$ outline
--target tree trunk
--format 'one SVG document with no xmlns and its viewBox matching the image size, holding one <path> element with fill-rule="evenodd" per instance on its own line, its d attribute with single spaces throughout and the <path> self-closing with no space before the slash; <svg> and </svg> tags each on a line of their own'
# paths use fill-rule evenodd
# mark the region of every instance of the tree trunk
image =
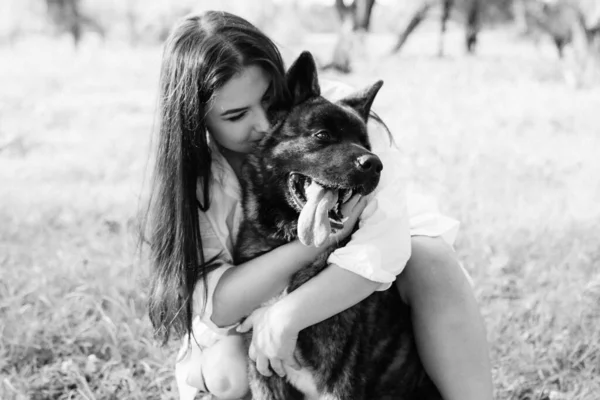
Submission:
<svg viewBox="0 0 600 400">
<path fill-rule="evenodd" d="M 47 8 L 48 15 L 51 21 L 59 30 L 68 32 L 72 37 L 75 47 L 79 46 L 82 36 L 84 27 L 97 33 L 103 38 L 105 37 L 105 30 L 96 20 L 89 16 L 82 13 L 80 0 L 45 0 Z"/>
<path fill-rule="evenodd" d="M 396 44 L 392 50 L 392 54 L 399 52 L 405 43 L 408 38 L 413 32 L 417 27 L 426 17 L 433 4 L 432 2 L 427 2 L 423 4 L 416 10 L 405 29 L 401 33 Z"/>
<path fill-rule="evenodd" d="M 375 0 L 355 0 L 353 4 L 354 10 L 354 25 L 353 30 L 356 31 L 360 30 L 368 32 L 370 27 L 370 21 L 371 15 Z"/>
<path fill-rule="evenodd" d="M 444 41 L 445 35 L 447 28 L 447 23 L 450 17 L 451 11 L 454 5 L 454 0 L 442 0 L 442 12 L 440 24 L 440 33 L 438 43 L 438 56 L 443 58 L 444 52 Z"/>
<path fill-rule="evenodd" d="M 482 5 L 480 0 L 469 0 L 466 19 L 465 43 L 467 52 L 472 54 L 476 51 L 477 39 L 480 28 L 481 10 Z"/>
<path fill-rule="evenodd" d="M 352 69 L 352 60 L 354 53 L 364 50 L 364 36 L 369 29 L 370 25 L 370 20 L 375 0 L 354 0 L 352 4 L 348 6 L 344 4 L 343 0 L 336 0 L 335 5 L 341 24 L 336 44 L 333 51 L 332 62 L 325 68 L 332 68 L 343 73 L 350 73 Z"/>
</svg>

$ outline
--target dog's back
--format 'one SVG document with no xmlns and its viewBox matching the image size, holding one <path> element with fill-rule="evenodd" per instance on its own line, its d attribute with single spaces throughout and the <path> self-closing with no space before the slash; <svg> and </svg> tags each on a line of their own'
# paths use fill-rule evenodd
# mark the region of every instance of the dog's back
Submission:
<svg viewBox="0 0 600 400">
<path fill-rule="evenodd" d="M 398 399 L 402 400 L 417 399 L 441 399 L 438 391 L 425 374 L 416 351 L 408 306 L 403 303 L 397 290 L 377 291 L 358 304 L 322 322 L 300 332 L 297 347 L 303 363 L 314 377 L 316 387 L 320 393 L 332 393 L 334 399 Z M 325 261 L 317 260 L 312 266 L 297 273 L 291 280 L 289 292 L 295 290 L 327 266 Z"/>
</svg>

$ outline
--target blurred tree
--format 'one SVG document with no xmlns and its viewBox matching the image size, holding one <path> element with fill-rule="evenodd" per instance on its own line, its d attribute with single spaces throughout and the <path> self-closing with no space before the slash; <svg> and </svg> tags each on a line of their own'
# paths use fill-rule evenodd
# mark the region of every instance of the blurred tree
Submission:
<svg viewBox="0 0 600 400">
<path fill-rule="evenodd" d="M 351 18 L 353 23 L 352 26 L 354 31 L 361 30 L 368 31 L 370 26 L 370 20 L 375 0 L 354 0 L 350 5 L 346 5 L 343 0 L 336 0 L 335 5 L 339 18 L 343 21 L 347 18 Z"/>
<path fill-rule="evenodd" d="M 95 19 L 81 12 L 81 0 L 45 0 L 47 8 L 47 13 L 52 23 L 61 31 L 66 31 L 72 36 L 75 46 L 78 46 L 81 40 L 84 29 L 93 31 L 97 33 L 103 38 L 105 37 L 105 30 Z"/>
<path fill-rule="evenodd" d="M 563 58 L 564 54 L 564 50 L 567 45 L 571 44 L 580 51 L 583 51 L 589 47 L 600 30 L 600 25 L 588 27 L 585 14 L 575 2 L 563 0 L 548 1 L 544 0 L 518 0 L 519 4 L 517 8 L 520 14 L 519 19 L 523 35 L 532 37 L 538 41 L 541 34 L 550 36 L 557 50 L 559 58 Z"/>
<path fill-rule="evenodd" d="M 335 7 L 341 23 L 337 41 L 333 53 L 332 62 L 323 68 L 332 68 L 344 73 L 349 73 L 352 69 L 352 59 L 356 52 L 364 52 L 364 42 L 366 33 L 369 31 L 371 15 L 375 0 L 354 0 L 349 5 L 345 4 L 343 0 L 335 0 Z"/>
<path fill-rule="evenodd" d="M 434 5 L 434 1 L 428 1 L 421 4 L 419 8 L 415 11 L 404 30 L 400 34 L 397 42 L 392 51 L 392 53 L 398 52 L 403 46 L 408 38 L 426 17 L 430 9 Z M 445 24 L 443 22 L 442 31 L 445 29 Z"/>
<path fill-rule="evenodd" d="M 600 79 L 600 20 L 591 25 L 589 21 L 596 21 L 583 2 L 575 0 L 519 0 L 518 11 L 522 14 L 519 18 L 523 35 L 531 37 L 537 42 L 544 36 L 551 38 L 560 59 L 565 59 L 565 77 L 570 84 L 579 87 L 592 84 Z"/>
<path fill-rule="evenodd" d="M 399 52 L 406 42 L 408 38 L 427 16 L 430 10 L 437 4 L 441 4 L 442 8 L 440 24 L 441 24 L 438 46 L 438 55 L 443 57 L 444 51 L 444 38 L 448 21 L 452 10 L 455 6 L 455 0 L 427 0 L 422 2 L 413 14 L 405 28 L 401 32 L 395 46 L 392 50 L 392 54 Z M 467 0 L 465 8 L 465 46 L 468 53 L 474 53 L 477 42 L 477 38 L 480 27 L 482 0 Z"/>
</svg>

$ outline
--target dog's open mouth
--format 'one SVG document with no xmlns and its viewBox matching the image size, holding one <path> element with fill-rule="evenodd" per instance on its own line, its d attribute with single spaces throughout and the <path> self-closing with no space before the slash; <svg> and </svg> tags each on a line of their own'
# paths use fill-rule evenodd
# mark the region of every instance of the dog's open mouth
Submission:
<svg viewBox="0 0 600 400">
<path fill-rule="evenodd" d="M 306 245 L 314 245 L 319 247 L 325 243 L 331 231 L 342 229 L 346 220 L 341 213 L 341 208 L 352 196 L 355 191 L 351 188 L 334 187 L 328 186 L 300 173 L 290 173 L 288 180 L 288 188 L 295 207 L 300 213 L 298 224 L 298 235 L 301 242 Z"/>
</svg>

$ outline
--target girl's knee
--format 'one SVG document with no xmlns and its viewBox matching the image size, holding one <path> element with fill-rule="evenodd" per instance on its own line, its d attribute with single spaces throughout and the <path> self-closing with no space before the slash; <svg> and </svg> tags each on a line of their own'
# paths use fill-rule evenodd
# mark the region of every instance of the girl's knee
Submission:
<svg viewBox="0 0 600 400">
<path fill-rule="evenodd" d="M 243 398 L 249 391 L 247 376 L 245 369 L 243 371 L 225 370 L 225 368 L 218 368 L 207 373 L 205 377 L 207 390 L 213 395 L 219 399 L 228 400 L 235 400 Z"/>
<path fill-rule="evenodd" d="M 205 351 L 203 363 L 202 367 L 206 389 L 217 398 L 222 399 L 239 399 L 243 397 L 248 393 L 249 387 L 247 373 L 247 358 L 245 348 L 242 343 L 240 337 L 228 337 Z"/>
<path fill-rule="evenodd" d="M 457 258 L 453 248 L 442 237 L 432 237 L 418 236 L 411 238 L 411 257 L 408 262 L 408 267 L 417 265 L 423 269 L 436 269 L 441 266 L 458 266 Z"/>
<path fill-rule="evenodd" d="M 459 294 L 470 289 L 470 285 L 462 268 L 459 263 L 452 247 L 441 238 L 421 237 L 412 237 L 412 254 L 405 268 L 396 280 L 396 285 L 404 301 L 409 304 L 418 296 L 450 297 L 454 294 Z"/>
</svg>

